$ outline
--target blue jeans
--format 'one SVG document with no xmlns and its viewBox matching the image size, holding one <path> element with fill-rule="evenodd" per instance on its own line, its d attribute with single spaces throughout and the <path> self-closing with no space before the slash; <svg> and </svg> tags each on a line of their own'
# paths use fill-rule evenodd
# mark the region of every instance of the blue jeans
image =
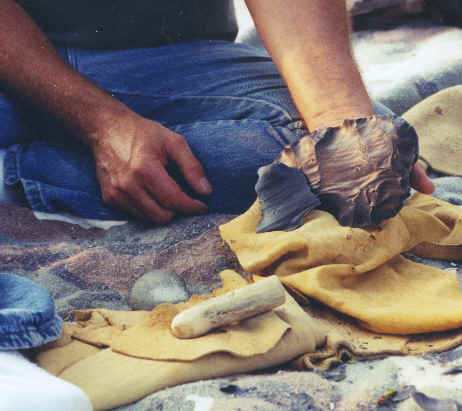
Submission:
<svg viewBox="0 0 462 411">
<path fill-rule="evenodd" d="M 254 189 L 258 167 L 271 163 L 284 145 L 294 142 L 308 132 L 289 95 L 287 88 L 265 50 L 246 45 L 222 41 L 198 41 L 145 49 L 95 51 L 71 48 L 58 49 L 61 54 L 71 66 L 139 114 L 158 122 L 186 138 L 192 150 L 204 167 L 206 174 L 214 189 L 213 194 L 206 200 L 210 212 L 227 213 L 240 213 L 246 210 L 256 198 Z M 111 219 L 124 219 L 128 216 L 103 203 L 91 153 L 78 141 L 51 118 L 13 101 L 4 95 L 0 95 L 0 148 L 8 148 L 4 166 L 6 185 L 22 183 L 28 201 L 33 210 L 49 212 L 66 211 L 88 218 Z M 184 188 L 188 189 L 179 175 L 175 175 Z"/>
<path fill-rule="evenodd" d="M 59 338 L 61 332 L 62 320 L 56 313 L 53 301 L 47 292 L 41 287 L 28 279 L 14 275 L 0 273 L 0 350 L 14 350 L 35 347 Z"/>
</svg>

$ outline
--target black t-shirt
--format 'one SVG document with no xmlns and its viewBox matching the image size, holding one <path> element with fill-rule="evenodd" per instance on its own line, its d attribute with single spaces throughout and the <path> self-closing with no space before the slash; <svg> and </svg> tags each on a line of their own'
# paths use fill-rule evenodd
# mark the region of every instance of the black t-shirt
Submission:
<svg viewBox="0 0 462 411">
<path fill-rule="evenodd" d="M 127 48 L 162 45 L 183 41 L 210 39 L 234 40 L 237 30 L 232 0 L 16 0 L 55 44 L 88 48 Z"/>
</svg>

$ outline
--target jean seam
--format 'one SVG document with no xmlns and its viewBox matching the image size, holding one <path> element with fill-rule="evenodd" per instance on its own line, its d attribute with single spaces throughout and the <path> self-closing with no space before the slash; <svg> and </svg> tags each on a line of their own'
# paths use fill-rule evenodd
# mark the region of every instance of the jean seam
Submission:
<svg viewBox="0 0 462 411">
<path fill-rule="evenodd" d="M 11 349 L 26 349 L 38 346 L 56 340 L 60 337 L 62 330 L 62 320 L 56 313 L 52 318 L 40 326 L 25 330 L 16 332 L 11 332 L 0 334 L 0 350 Z"/>
<path fill-rule="evenodd" d="M 1 329 L 4 327 L 0 327 L 0 336 L 5 335 L 20 335 L 27 334 L 31 332 L 47 332 L 52 325 L 57 321 L 55 313 L 51 318 L 45 320 L 41 319 L 36 319 L 37 323 L 29 325 L 20 324 L 16 323 L 15 325 L 19 325 L 23 328 L 17 330 Z"/>
<path fill-rule="evenodd" d="M 215 119 L 211 120 L 192 121 L 184 123 L 179 123 L 172 125 L 172 127 L 189 126 L 199 126 L 203 124 L 214 123 L 218 125 L 228 123 L 249 123 L 247 124 L 256 123 L 270 123 L 269 121 L 262 119 L 263 120 L 257 119 Z M 271 124 L 271 126 L 276 127 L 284 127 L 290 129 L 290 127 Z"/>
<path fill-rule="evenodd" d="M 21 145 L 16 144 L 8 148 L 4 160 L 4 180 L 7 185 L 13 185 L 19 182 L 20 180 L 18 173 L 18 158 L 21 151 Z"/>
<path fill-rule="evenodd" d="M 152 97 L 150 98 L 157 99 L 172 100 L 184 98 L 189 99 L 225 99 L 241 101 L 247 101 L 261 104 L 277 110 L 284 115 L 285 118 L 290 121 L 300 121 L 295 119 L 288 111 L 284 109 L 279 105 L 266 101 L 266 100 L 248 97 L 231 96 L 221 95 L 204 95 L 206 96 L 198 95 L 179 95 L 173 96 L 158 94 L 153 94 L 129 93 L 125 91 L 119 91 L 111 88 L 110 92 L 116 94 L 131 96 Z"/>
<path fill-rule="evenodd" d="M 287 128 L 295 133 L 296 133 L 301 137 L 306 135 L 310 133 L 309 132 L 308 128 L 303 120 L 296 120 L 286 125 Z"/>
<path fill-rule="evenodd" d="M 74 49 L 70 47 L 65 47 L 64 51 L 69 65 L 74 69 L 77 71 L 79 71 L 78 66 L 79 68 L 78 61 L 78 60 Z"/>
<path fill-rule="evenodd" d="M 308 132 L 302 120 L 297 120 L 286 125 L 272 124 L 268 121 L 264 120 L 251 119 L 233 120 L 226 119 L 228 120 L 220 120 L 198 121 L 173 125 L 169 128 L 173 131 L 177 132 L 179 128 L 187 126 L 200 126 L 201 124 L 214 123 L 218 125 L 231 122 L 248 123 L 269 123 L 272 128 L 267 130 L 271 133 L 271 137 L 281 145 L 281 149 L 285 146 L 294 142 L 293 139 L 288 140 L 287 135 L 293 134 L 297 140 L 306 135 Z M 281 132 L 281 129 L 287 130 L 287 133 Z"/>
<path fill-rule="evenodd" d="M 25 194 L 31 208 L 36 211 L 45 211 L 43 212 L 49 211 L 46 202 L 42 199 L 39 183 L 35 181 L 27 179 L 21 179 L 24 189 Z"/>
<path fill-rule="evenodd" d="M 62 191 L 66 190 L 75 193 L 81 193 L 90 197 L 96 201 L 102 201 L 102 200 L 84 191 L 68 189 L 61 187 L 52 185 L 39 181 L 35 181 L 27 179 L 21 179 L 27 199 L 31 208 L 35 211 L 54 213 L 60 210 L 58 210 L 47 202 L 47 191 L 53 188 Z M 105 205 L 108 209 L 99 211 L 98 215 L 89 215 L 81 214 L 81 216 L 87 218 L 124 220 L 128 217 L 119 211 L 113 210 L 106 203 Z M 69 210 L 61 210 L 61 211 L 72 212 Z M 114 214 L 116 211 L 117 215 Z"/>
</svg>

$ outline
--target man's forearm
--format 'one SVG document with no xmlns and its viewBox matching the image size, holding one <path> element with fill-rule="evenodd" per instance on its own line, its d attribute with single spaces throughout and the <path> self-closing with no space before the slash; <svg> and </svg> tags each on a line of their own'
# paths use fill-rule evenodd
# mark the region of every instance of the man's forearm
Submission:
<svg viewBox="0 0 462 411">
<path fill-rule="evenodd" d="M 340 124 L 344 119 L 363 117 L 373 114 L 373 108 L 352 55 L 349 34 L 349 23 L 344 0 L 290 0 L 245 0 L 251 13 L 263 42 L 288 86 L 294 101 L 302 116 L 311 130 Z"/>
<path fill-rule="evenodd" d="M 98 133 L 97 129 L 111 123 L 115 115 L 124 113 L 129 110 L 116 100 L 95 86 L 65 63 L 39 28 L 19 6 L 13 0 L 0 0 L 0 83 L 17 95 L 25 98 L 30 102 L 50 113 L 60 120 L 76 135 L 90 145 Z"/>
</svg>

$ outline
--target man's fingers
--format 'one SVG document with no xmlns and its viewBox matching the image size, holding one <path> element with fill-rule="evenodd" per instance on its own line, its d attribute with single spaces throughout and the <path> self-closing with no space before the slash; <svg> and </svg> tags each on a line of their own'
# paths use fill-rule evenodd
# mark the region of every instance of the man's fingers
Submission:
<svg viewBox="0 0 462 411">
<path fill-rule="evenodd" d="M 212 187 L 206 177 L 203 168 L 201 164 L 194 155 L 186 141 L 183 137 L 178 135 L 176 137 L 168 148 L 168 154 L 173 161 L 177 164 L 189 185 L 198 193 L 204 195 L 209 195 L 212 191 Z"/>
<path fill-rule="evenodd" d="M 421 164 L 417 162 L 414 167 L 411 174 L 411 186 L 418 191 L 427 194 L 431 194 L 435 191 L 435 186 L 431 179 L 428 177 L 424 168 Z"/>
<path fill-rule="evenodd" d="M 203 203 L 188 196 L 184 193 L 178 185 L 170 176 L 160 162 L 155 162 L 145 173 L 143 180 L 145 188 L 156 200 L 160 205 L 166 208 L 188 214 L 202 214 L 207 212 L 207 206 Z"/>
<path fill-rule="evenodd" d="M 138 189 L 133 189 L 130 193 L 119 191 L 113 202 L 118 207 L 129 212 L 135 216 L 142 220 L 147 220 L 155 222 L 159 224 L 164 224 L 170 221 L 174 217 L 175 213 L 171 210 L 162 207 L 146 192 L 140 188 Z"/>
<path fill-rule="evenodd" d="M 187 182 L 199 193 L 208 194 L 212 191 L 206 179 L 201 164 L 194 156 L 184 138 L 155 122 L 136 116 L 133 121 L 128 121 L 126 135 L 123 128 L 109 138 L 101 140 L 105 143 L 95 146 L 94 152 L 104 201 L 115 206 L 128 211 L 138 217 L 150 220 L 161 224 L 167 222 L 178 212 L 186 214 L 201 214 L 207 212 L 207 205 L 186 195 L 168 173 L 165 168 L 169 163 L 177 165 Z"/>
<path fill-rule="evenodd" d="M 173 210 L 162 207 L 156 200 L 151 197 L 150 193 L 144 191 L 136 197 L 139 204 L 138 208 L 141 208 L 143 215 L 144 219 L 148 219 L 155 222 L 160 224 L 164 224 L 170 221 L 174 217 L 175 213 Z"/>
</svg>

